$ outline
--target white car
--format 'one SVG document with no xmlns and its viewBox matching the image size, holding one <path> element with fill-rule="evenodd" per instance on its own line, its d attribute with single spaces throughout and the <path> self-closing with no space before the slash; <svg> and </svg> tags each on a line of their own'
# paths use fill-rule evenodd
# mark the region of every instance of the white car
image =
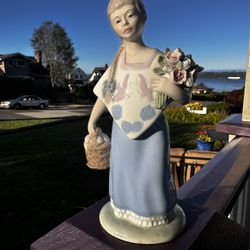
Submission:
<svg viewBox="0 0 250 250">
<path fill-rule="evenodd" d="M 49 101 L 38 96 L 32 95 L 24 95 L 12 100 L 8 100 L 0 102 L 0 108 L 11 108 L 15 109 L 28 108 L 36 108 L 43 109 L 49 106 Z"/>
</svg>

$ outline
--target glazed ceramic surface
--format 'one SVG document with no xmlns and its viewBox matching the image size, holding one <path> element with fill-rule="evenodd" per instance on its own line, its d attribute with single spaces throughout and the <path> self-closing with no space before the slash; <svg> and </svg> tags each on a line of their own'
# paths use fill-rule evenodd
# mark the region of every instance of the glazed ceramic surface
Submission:
<svg viewBox="0 0 250 250">
<path fill-rule="evenodd" d="M 185 225 L 185 216 L 183 212 L 176 204 L 176 189 L 170 172 L 169 147 L 170 143 L 169 128 L 162 111 L 173 99 L 185 105 L 190 99 L 190 94 L 197 66 L 190 56 L 186 56 L 180 48 L 172 52 L 168 50 L 164 53 L 158 50 L 146 47 L 141 36 L 147 16 L 141 0 L 110 0 L 108 7 L 108 16 L 113 29 L 118 36 L 122 39 L 122 43 L 115 56 L 114 61 L 96 85 L 94 91 L 98 98 L 91 114 L 88 125 L 89 134 L 96 130 L 96 123 L 106 107 L 113 118 L 113 123 L 111 141 L 111 161 L 109 191 L 111 202 L 104 207 L 100 214 L 101 224 L 106 231 L 118 238 L 131 242 L 147 244 L 164 242 L 175 238 L 183 229 Z"/>
<path fill-rule="evenodd" d="M 157 119 L 162 112 L 160 109 L 155 109 L 155 102 L 156 94 L 153 90 L 152 85 L 153 80 L 158 76 L 152 71 L 158 64 L 158 57 L 163 54 L 157 50 L 151 50 L 151 52 L 144 63 L 130 64 L 126 63 L 126 59 L 125 52 L 122 53 L 119 60 L 115 78 L 115 89 L 110 102 L 108 104 L 105 98 L 105 93 L 107 86 L 107 82 L 110 69 L 107 70 L 101 79 L 94 88 L 94 93 L 104 102 L 115 121 L 122 131 L 131 139 L 137 138 L 147 130 Z"/>
<path fill-rule="evenodd" d="M 126 64 L 125 52 L 121 54 L 115 76 L 116 84 L 111 100 L 108 103 L 105 98 L 105 91 L 107 78 L 109 71 L 108 69 L 94 89 L 94 93 L 104 102 L 114 119 L 112 130 L 111 143 L 111 164 L 109 190 L 114 207 L 117 214 L 129 214 L 133 213 L 136 216 L 129 216 L 127 219 L 134 224 L 148 226 L 143 222 L 148 219 L 154 222 L 154 217 L 161 218 L 162 224 L 167 223 L 166 215 L 174 209 L 176 202 L 176 190 L 170 173 L 169 162 L 169 129 L 161 110 L 154 108 L 155 102 L 155 96 L 151 84 L 156 75 L 153 70 L 158 63 L 157 59 L 162 53 L 157 50 L 152 50 L 145 63 L 139 64 Z M 152 226 L 156 226 L 153 222 Z"/>
</svg>

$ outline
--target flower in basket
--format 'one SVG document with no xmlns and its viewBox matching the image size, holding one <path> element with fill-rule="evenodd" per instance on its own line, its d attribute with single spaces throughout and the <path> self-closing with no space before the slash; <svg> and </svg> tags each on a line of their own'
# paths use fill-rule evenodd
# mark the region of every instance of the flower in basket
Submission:
<svg viewBox="0 0 250 250">
<path fill-rule="evenodd" d="M 154 72 L 158 75 L 166 77 L 170 79 L 174 82 L 182 87 L 187 88 L 191 88 L 197 77 L 198 73 L 204 69 L 194 62 L 191 55 L 185 55 L 183 51 L 179 47 L 172 52 L 168 47 L 165 52 L 164 56 L 159 56 L 158 61 L 159 67 L 154 68 Z M 156 100 L 155 108 L 161 108 L 165 106 L 166 101 L 169 97 L 165 94 L 157 93 Z"/>
<path fill-rule="evenodd" d="M 206 130 L 200 130 L 202 131 L 198 131 L 197 134 L 198 138 L 197 139 L 201 141 L 208 142 L 214 142 L 214 139 L 210 136 L 208 134 Z"/>
</svg>

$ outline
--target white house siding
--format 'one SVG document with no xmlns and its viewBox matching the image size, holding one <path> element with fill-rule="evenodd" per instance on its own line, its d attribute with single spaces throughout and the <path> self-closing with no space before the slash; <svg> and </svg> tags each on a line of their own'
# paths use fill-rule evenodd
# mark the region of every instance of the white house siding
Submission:
<svg viewBox="0 0 250 250">
<path fill-rule="evenodd" d="M 79 67 L 75 69 L 74 70 L 70 76 L 70 79 L 79 80 L 81 80 L 82 81 L 87 79 L 88 77 L 86 73 L 80 68 Z"/>
</svg>

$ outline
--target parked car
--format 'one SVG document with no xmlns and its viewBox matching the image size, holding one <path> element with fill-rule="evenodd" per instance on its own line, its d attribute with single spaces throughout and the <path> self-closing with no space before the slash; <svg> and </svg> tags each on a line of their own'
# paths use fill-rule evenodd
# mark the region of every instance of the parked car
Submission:
<svg viewBox="0 0 250 250">
<path fill-rule="evenodd" d="M 0 102 L 0 108 L 11 108 L 15 109 L 28 108 L 38 108 L 43 109 L 49 106 L 49 101 L 38 96 L 32 95 L 22 95 L 24 96 L 17 97 L 17 98 L 12 100 L 8 100 Z"/>
</svg>

